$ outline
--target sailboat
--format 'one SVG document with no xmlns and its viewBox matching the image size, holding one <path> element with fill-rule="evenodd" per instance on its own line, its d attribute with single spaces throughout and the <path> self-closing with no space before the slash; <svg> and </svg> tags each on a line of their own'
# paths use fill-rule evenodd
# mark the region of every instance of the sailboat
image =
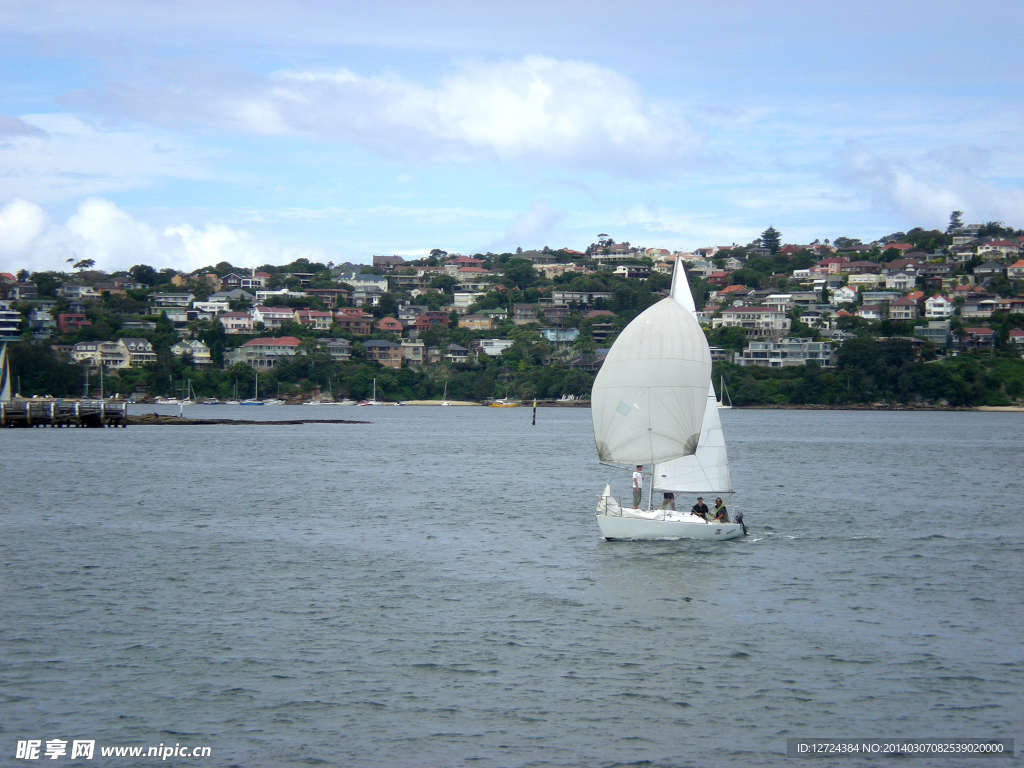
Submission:
<svg viewBox="0 0 1024 768">
<path fill-rule="evenodd" d="M 376 396 L 376 380 L 374 377 L 373 382 L 373 392 L 371 400 L 364 400 L 358 403 L 358 406 L 368 406 L 385 405 L 382 401 L 378 400 Z"/>
<path fill-rule="evenodd" d="M 280 399 L 280 383 L 278 380 L 277 385 L 277 392 L 276 397 L 264 400 L 264 405 L 281 405 L 286 404 L 284 400 Z"/>
<path fill-rule="evenodd" d="M 231 405 L 240 405 L 240 401 L 238 400 L 237 389 L 237 379 L 233 383 L 233 394 L 231 400 L 226 401 L 226 404 Z"/>
<path fill-rule="evenodd" d="M 732 409 L 731 397 L 729 395 L 724 379 L 724 374 L 720 380 L 720 388 L 721 394 L 719 399 L 716 404 L 717 408 L 722 409 Z"/>
<path fill-rule="evenodd" d="M 253 398 L 243 400 L 240 405 L 247 406 L 261 406 L 265 404 L 262 401 L 258 399 L 258 371 L 255 372 L 254 390 L 254 394 Z"/>
<path fill-rule="evenodd" d="M 11 387 L 9 365 L 7 357 L 7 344 L 5 343 L 0 350 L 0 403 L 6 403 L 11 401 Z"/>
<path fill-rule="evenodd" d="M 494 400 L 490 403 L 490 407 L 499 408 L 504 408 L 519 407 L 519 401 L 508 399 L 508 379 L 510 375 L 506 366 L 504 374 L 505 384 L 505 395 L 503 398 Z"/>
<path fill-rule="evenodd" d="M 186 379 L 187 385 L 185 397 L 179 401 L 179 405 L 196 405 L 195 395 L 191 385 L 190 379 Z"/>
<path fill-rule="evenodd" d="M 441 406 L 451 406 L 450 402 L 447 401 L 447 380 L 444 386 L 444 392 L 442 397 Z"/>
<path fill-rule="evenodd" d="M 693 301 L 681 262 L 677 258 L 670 295 L 643 312 L 626 327 L 611 348 L 593 386 L 591 398 L 594 432 L 600 461 L 627 466 L 648 465 L 655 468 L 646 510 L 621 506 L 607 484 L 597 506 L 597 520 L 604 539 L 670 539 L 691 538 L 725 540 L 743 535 L 742 523 L 712 523 L 686 512 L 651 508 L 654 489 L 688 492 L 699 490 L 731 494 L 725 450 L 711 376 L 710 349 L 696 318 Z"/>
</svg>

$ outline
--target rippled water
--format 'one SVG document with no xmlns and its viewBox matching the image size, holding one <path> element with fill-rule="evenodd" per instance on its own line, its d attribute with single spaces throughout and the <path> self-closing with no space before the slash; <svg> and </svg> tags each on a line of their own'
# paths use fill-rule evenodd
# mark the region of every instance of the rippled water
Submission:
<svg viewBox="0 0 1024 768">
<path fill-rule="evenodd" d="M 185 743 L 212 747 L 212 759 L 166 761 L 178 765 L 503 766 L 782 766 L 786 737 L 1021 737 L 1024 528 L 1021 517 L 1024 418 L 1020 414 L 723 411 L 735 486 L 752 535 L 735 542 L 601 542 L 593 516 L 596 496 L 613 473 L 597 464 L 586 409 L 540 409 L 533 428 L 529 409 L 441 408 L 218 408 L 204 413 L 268 418 L 366 418 L 367 425 L 133 427 L 127 430 L 1 430 L 0 764 L 10 763 L 19 738 L 90 738 L 101 744 Z M 81 765 L 131 765 L 98 757 Z M 615 480 L 624 496 L 629 475 Z"/>
</svg>

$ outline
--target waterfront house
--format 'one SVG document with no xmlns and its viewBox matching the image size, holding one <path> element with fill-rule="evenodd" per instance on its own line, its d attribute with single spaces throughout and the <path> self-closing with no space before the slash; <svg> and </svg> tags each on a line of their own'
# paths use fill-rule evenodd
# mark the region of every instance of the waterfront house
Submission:
<svg viewBox="0 0 1024 768">
<path fill-rule="evenodd" d="M 183 340 L 170 347 L 170 351 L 176 356 L 181 357 L 187 354 L 191 355 L 193 366 L 199 368 L 211 367 L 213 363 L 210 348 L 203 341 L 192 339 L 194 340 Z"/>
<path fill-rule="evenodd" d="M 742 366 L 755 366 L 776 368 L 803 365 L 812 362 L 825 366 L 833 366 L 835 359 L 834 349 L 830 342 L 818 342 L 808 338 L 785 338 L 780 340 L 762 341 L 751 341 L 739 356 L 734 357 L 735 364 Z"/>
<path fill-rule="evenodd" d="M 341 362 L 348 362 L 351 358 L 352 348 L 352 344 L 348 339 L 339 338 L 337 339 L 329 339 L 323 342 L 323 347 L 332 358 Z"/>
<path fill-rule="evenodd" d="M 278 338 L 257 338 L 249 341 L 241 347 L 228 354 L 228 364 L 243 362 L 257 369 L 266 369 L 274 367 L 280 359 L 296 356 L 300 342 L 297 337 L 286 336 Z"/>
<path fill-rule="evenodd" d="M 457 344 L 453 343 L 447 346 L 446 349 L 445 359 L 452 363 L 466 363 L 469 359 L 469 349 Z"/>
<path fill-rule="evenodd" d="M 402 348 L 400 344 L 394 342 L 382 340 L 368 340 L 363 343 L 368 361 L 376 362 L 386 367 L 398 369 L 402 367 Z"/>
<path fill-rule="evenodd" d="M 1018 260 L 1007 268 L 1006 273 L 1008 278 L 1012 280 L 1017 280 L 1024 279 L 1024 260 Z"/>
<path fill-rule="evenodd" d="M 403 340 L 401 344 L 401 353 L 402 359 L 409 367 L 421 367 L 425 361 L 425 343 L 418 340 Z"/>
<path fill-rule="evenodd" d="M 884 319 L 885 311 L 884 305 L 876 304 L 869 305 L 864 305 L 859 308 L 856 313 L 857 316 L 868 320 L 875 320 L 875 321 Z"/>
<path fill-rule="evenodd" d="M 448 313 L 441 311 L 427 311 L 417 318 L 415 325 L 417 331 L 424 331 L 439 325 L 449 327 L 450 321 Z"/>
<path fill-rule="evenodd" d="M 1024 330 L 1014 328 L 1009 331 L 1009 342 L 1015 345 L 1024 353 Z"/>
</svg>

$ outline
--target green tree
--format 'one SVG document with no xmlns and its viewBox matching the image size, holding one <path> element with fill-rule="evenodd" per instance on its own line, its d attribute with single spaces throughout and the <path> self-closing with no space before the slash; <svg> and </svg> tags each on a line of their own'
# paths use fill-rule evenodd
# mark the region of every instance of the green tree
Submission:
<svg viewBox="0 0 1024 768">
<path fill-rule="evenodd" d="M 956 229 L 962 227 L 962 218 L 963 212 L 961 211 L 955 210 L 950 213 L 949 223 L 946 229 L 946 234 L 951 234 Z"/>
<path fill-rule="evenodd" d="M 781 233 L 772 226 L 768 226 L 770 227 L 761 233 L 761 242 L 762 246 L 768 249 L 773 255 L 779 252 L 781 245 Z"/>
<path fill-rule="evenodd" d="M 158 272 L 152 267 L 147 265 L 141 264 L 132 267 L 129 271 L 129 275 L 135 282 L 142 283 L 148 286 L 152 286 L 158 284 Z"/>
</svg>

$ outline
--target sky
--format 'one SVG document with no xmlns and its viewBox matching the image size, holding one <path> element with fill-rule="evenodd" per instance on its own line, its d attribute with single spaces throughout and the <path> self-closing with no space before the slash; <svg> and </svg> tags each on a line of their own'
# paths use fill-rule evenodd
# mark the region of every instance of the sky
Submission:
<svg viewBox="0 0 1024 768">
<path fill-rule="evenodd" d="M 68 269 L 68 260 L 91 259 L 110 272 L 142 263 L 187 271 L 226 260 L 239 267 L 305 259 L 368 264 L 373 254 L 423 255 L 434 248 L 463 253 L 566 246 L 580 251 L 602 234 L 636 245 L 681 249 L 749 242 L 770 225 L 792 244 L 847 235 L 867 241 L 916 226 L 944 228 L 954 208 L 969 222 L 999 221 L 1024 228 L 1024 3 L 864 1 L 837 5 L 803 0 L 694 2 L 477 2 L 420 0 L 391 2 L 116 0 L 4 0 L 0 21 L 0 271 Z"/>
</svg>

